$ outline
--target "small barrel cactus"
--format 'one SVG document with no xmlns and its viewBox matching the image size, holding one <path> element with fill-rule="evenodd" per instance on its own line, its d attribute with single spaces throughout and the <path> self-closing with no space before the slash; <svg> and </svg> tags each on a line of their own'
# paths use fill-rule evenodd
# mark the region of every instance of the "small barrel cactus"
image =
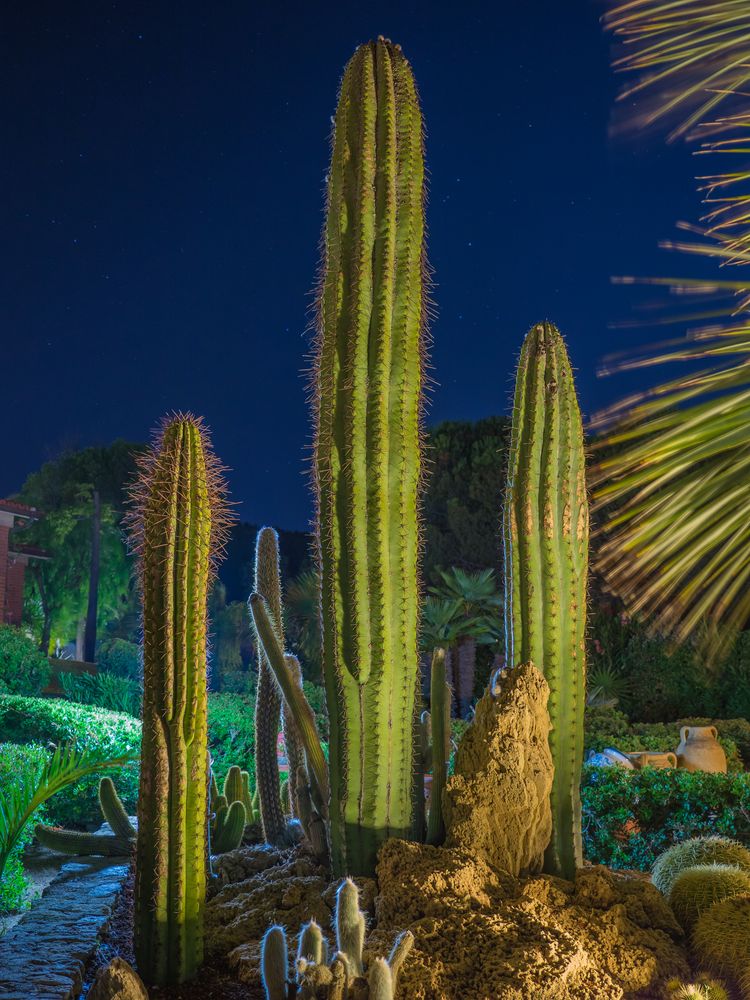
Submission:
<svg viewBox="0 0 750 1000">
<path fill-rule="evenodd" d="M 706 864 L 687 868 L 678 875 L 672 887 L 668 900 L 680 924 L 686 932 L 691 931 L 699 917 L 715 903 L 733 896 L 750 894 L 750 873 L 730 865 Z"/>
<path fill-rule="evenodd" d="M 704 977 L 693 983 L 685 983 L 678 980 L 673 980 L 666 984 L 670 1000 L 730 1000 L 729 994 L 724 986 L 719 981 Z"/>
<path fill-rule="evenodd" d="M 750 893 L 726 898 L 716 903 L 701 914 L 695 924 L 691 938 L 696 958 L 700 963 L 722 975 L 734 978 L 746 991 L 741 995 L 746 1000 L 750 997 Z"/>
<path fill-rule="evenodd" d="M 668 896 L 676 879 L 684 869 L 698 865 L 709 864 L 728 864 L 750 872 L 750 851 L 739 842 L 725 837 L 712 836 L 692 838 L 672 846 L 657 857 L 652 870 L 652 882 L 664 895 Z"/>
</svg>

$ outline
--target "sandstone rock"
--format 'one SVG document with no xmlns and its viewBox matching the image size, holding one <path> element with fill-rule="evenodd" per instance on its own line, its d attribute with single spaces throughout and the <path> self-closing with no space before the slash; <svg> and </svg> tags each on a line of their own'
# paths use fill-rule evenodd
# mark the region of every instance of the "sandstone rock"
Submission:
<svg viewBox="0 0 750 1000">
<path fill-rule="evenodd" d="M 255 985 L 259 984 L 260 940 L 270 924 L 278 923 L 286 928 L 291 955 L 295 952 L 297 935 L 302 925 L 314 918 L 326 934 L 333 951 L 332 921 L 340 879 L 331 881 L 330 873 L 302 848 L 279 850 L 265 846 L 239 849 L 227 855 L 228 867 L 223 868 L 222 877 L 227 877 L 228 872 L 241 873 L 241 881 L 225 883 L 206 905 L 206 949 L 209 956 L 226 954 L 231 968 L 241 981 Z M 356 879 L 360 894 L 360 906 L 366 914 L 373 914 L 376 889 L 375 879 Z"/>
<path fill-rule="evenodd" d="M 454 776 L 448 782 L 444 801 L 447 835 L 446 846 L 463 849 L 514 876 L 526 871 L 539 872 L 552 829 L 550 797 L 554 769 L 548 743 L 550 725 L 547 704 L 549 688 L 541 673 L 529 663 L 503 672 L 499 677 L 496 697 L 488 690 L 477 705 L 474 720 L 464 735 L 457 751 Z"/>
<path fill-rule="evenodd" d="M 381 849 L 378 870 L 380 893 L 376 900 L 377 929 L 367 938 L 365 958 L 388 954 L 395 933 L 409 927 L 415 935 L 415 944 L 400 973 L 397 1000 L 603 1000 L 631 1000 L 658 997 L 667 979 L 689 975 L 689 966 L 679 942 L 681 934 L 665 902 L 648 882 L 620 877 L 603 868 L 582 871 L 575 884 L 548 876 L 513 879 L 463 850 L 434 848 L 392 840 Z"/>
<path fill-rule="evenodd" d="M 99 971 L 88 995 L 88 1000 L 148 1000 L 148 993 L 141 979 L 128 963 L 120 957 L 115 957 L 107 966 Z"/>
</svg>

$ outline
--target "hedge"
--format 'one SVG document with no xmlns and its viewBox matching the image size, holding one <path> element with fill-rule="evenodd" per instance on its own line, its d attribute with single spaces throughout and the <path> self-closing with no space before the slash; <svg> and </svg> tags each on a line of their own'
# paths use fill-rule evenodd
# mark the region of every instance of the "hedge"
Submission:
<svg viewBox="0 0 750 1000">
<path fill-rule="evenodd" d="M 648 870 L 661 852 L 674 844 L 698 835 L 719 834 L 734 838 L 750 846 L 750 772 L 736 772 L 725 774 L 669 769 L 648 768 L 630 771 L 616 766 L 598 767 L 586 765 L 583 772 L 582 789 L 584 852 L 588 862 L 606 864 L 612 868 Z"/>
<path fill-rule="evenodd" d="M 93 750 L 103 759 L 140 752 L 140 721 L 134 717 L 91 706 L 72 703 L 63 700 L 0 695 L 0 743 L 37 744 L 49 750 L 60 743 L 74 741 L 80 750 Z M 47 809 L 51 824 L 67 826 L 85 826 L 102 823 L 97 798 L 98 784 L 103 773 L 90 776 L 50 798 Z M 113 778 L 125 806 L 132 814 L 136 807 L 139 769 L 137 761 L 118 770 L 106 772 Z"/>
</svg>

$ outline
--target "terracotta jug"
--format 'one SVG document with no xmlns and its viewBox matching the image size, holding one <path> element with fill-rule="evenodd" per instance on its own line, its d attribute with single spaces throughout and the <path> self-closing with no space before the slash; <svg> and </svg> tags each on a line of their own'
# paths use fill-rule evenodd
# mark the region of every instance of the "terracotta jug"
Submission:
<svg viewBox="0 0 750 1000">
<path fill-rule="evenodd" d="M 699 771 L 727 773 L 727 762 L 725 752 L 717 740 L 718 732 L 714 726 L 684 726 L 681 730 L 681 741 L 676 751 L 678 766 L 692 772 Z"/>
<path fill-rule="evenodd" d="M 672 769 L 676 768 L 678 763 L 676 755 L 670 752 L 642 751 L 629 753 L 627 755 L 636 769 L 641 769 L 647 766 L 663 769 Z"/>
</svg>

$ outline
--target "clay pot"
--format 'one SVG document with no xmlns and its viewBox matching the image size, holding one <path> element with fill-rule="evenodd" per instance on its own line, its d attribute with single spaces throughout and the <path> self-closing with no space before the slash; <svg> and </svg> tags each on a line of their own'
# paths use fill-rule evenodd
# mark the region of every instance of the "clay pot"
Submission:
<svg viewBox="0 0 750 1000">
<path fill-rule="evenodd" d="M 676 755 L 671 752 L 642 751 L 629 753 L 627 755 L 637 770 L 649 766 L 661 769 L 673 769 L 677 767 L 678 763 Z"/>
<path fill-rule="evenodd" d="M 700 771 L 719 773 L 727 773 L 727 762 L 725 753 L 717 739 L 718 733 L 714 726 L 701 727 L 697 726 L 684 726 L 681 730 L 681 741 L 676 751 L 678 766 L 691 772 Z"/>
</svg>

